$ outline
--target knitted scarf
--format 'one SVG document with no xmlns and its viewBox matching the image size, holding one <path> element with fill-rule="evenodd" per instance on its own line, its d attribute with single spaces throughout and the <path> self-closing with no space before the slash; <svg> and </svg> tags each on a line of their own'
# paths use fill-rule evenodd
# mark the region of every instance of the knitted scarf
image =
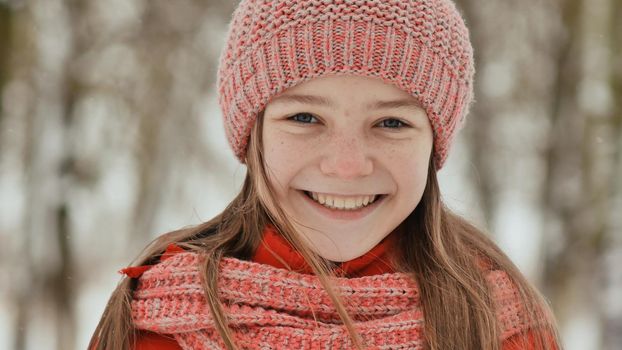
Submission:
<svg viewBox="0 0 622 350">
<path fill-rule="evenodd" d="M 350 349 L 354 347 L 329 297 L 316 276 L 288 270 L 264 264 L 225 257 L 219 264 L 219 295 L 237 344 L 244 349 Z M 141 271 L 132 303 L 132 319 L 137 329 L 172 335 L 183 349 L 224 349 L 225 345 L 217 331 L 204 296 L 199 274 L 200 255 L 172 247 L 162 258 L 160 263 Z M 331 280 L 342 297 L 359 333 L 370 349 L 423 349 L 423 318 L 418 289 L 412 278 L 402 273 L 385 273 L 378 275 L 350 278 L 336 277 Z M 503 271 L 491 271 L 486 274 L 497 308 L 497 317 L 501 321 L 502 341 L 532 326 L 526 323 L 516 289 Z"/>
</svg>

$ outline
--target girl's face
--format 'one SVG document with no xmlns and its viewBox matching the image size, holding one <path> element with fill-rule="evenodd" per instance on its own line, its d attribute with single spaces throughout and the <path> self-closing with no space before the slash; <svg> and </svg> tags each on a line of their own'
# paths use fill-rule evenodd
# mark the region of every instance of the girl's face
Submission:
<svg viewBox="0 0 622 350">
<path fill-rule="evenodd" d="M 402 90 L 379 79 L 349 75 L 333 75 L 310 80 L 288 89 L 271 100 L 265 108 L 262 134 L 263 140 L 265 166 L 269 182 L 275 190 L 276 200 L 291 221 L 305 243 L 320 256 L 333 261 L 347 261 L 366 253 L 397 227 L 417 206 L 425 188 L 433 138 L 432 130 L 425 112 L 414 98 Z"/>
</svg>

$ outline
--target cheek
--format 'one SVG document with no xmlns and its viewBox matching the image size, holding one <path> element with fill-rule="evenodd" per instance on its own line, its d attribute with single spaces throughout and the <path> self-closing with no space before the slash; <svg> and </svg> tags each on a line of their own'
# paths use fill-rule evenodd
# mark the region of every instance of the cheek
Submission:
<svg viewBox="0 0 622 350">
<path fill-rule="evenodd" d="M 301 150 L 285 140 L 272 140 L 264 144 L 264 156 L 265 166 L 268 178 L 271 183 L 280 194 L 286 191 L 300 161 Z"/>
<path fill-rule="evenodd" d="M 400 151 L 393 152 L 391 156 L 387 155 L 391 165 L 391 171 L 397 182 L 399 192 L 405 193 L 409 201 L 414 200 L 418 202 L 425 187 L 427 182 L 427 178 L 429 163 L 430 151 L 422 147 L 410 152 Z"/>
<path fill-rule="evenodd" d="M 393 170 L 393 172 L 398 180 L 400 186 L 402 190 L 406 189 L 409 192 L 417 192 L 421 189 L 424 188 L 427 181 L 427 175 L 428 169 L 427 162 L 405 161 L 398 164 Z"/>
</svg>

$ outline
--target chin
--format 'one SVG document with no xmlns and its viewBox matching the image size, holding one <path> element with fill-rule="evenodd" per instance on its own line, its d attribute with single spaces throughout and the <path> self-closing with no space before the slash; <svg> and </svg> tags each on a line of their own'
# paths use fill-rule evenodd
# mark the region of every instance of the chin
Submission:
<svg viewBox="0 0 622 350">
<path fill-rule="evenodd" d="M 351 260 L 360 257 L 373 248 L 378 243 L 376 242 L 370 242 L 365 245 L 335 247 L 332 243 L 333 241 L 338 242 L 339 239 L 355 239 L 357 238 L 344 237 L 341 235 L 335 239 L 333 235 L 328 235 L 333 239 L 329 241 L 322 240 L 322 244 L 318 242 L 310 247 L 319 246 L 319 250 L 312 248 L 312 250 L 323 258 L 336 262 L 342 262 Z M 380 241 L 385 237 L 382 237 L 377 240 Z"/>
</svg>

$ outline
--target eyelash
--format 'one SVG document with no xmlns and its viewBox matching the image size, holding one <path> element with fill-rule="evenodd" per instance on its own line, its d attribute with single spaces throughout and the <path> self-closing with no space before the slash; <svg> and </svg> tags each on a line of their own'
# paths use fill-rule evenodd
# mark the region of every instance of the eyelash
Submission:
<svg viewBox="0 0 622 350">
<path fill-rule="evenodd" d="M 304 112 L 302 113 L 298 113 L 286 118 L 300 124 L 314 124 L 316 123 L 306 122 L 296 120 L 296 117 L 302 115 L 306 115 L 317 120 L 317 118 L 311 114 L 309 113 Z M 398 128 L 394 127 L 387 127 L 387 129 L 399 129 L 405 127 L 411 127 L 411 126 L 397 118 L 387 118 L 383 120 L 379 123 L 383 123 L 387 121 L 396 121 L 400 123 L 401 127 Z"/>
</svg>

